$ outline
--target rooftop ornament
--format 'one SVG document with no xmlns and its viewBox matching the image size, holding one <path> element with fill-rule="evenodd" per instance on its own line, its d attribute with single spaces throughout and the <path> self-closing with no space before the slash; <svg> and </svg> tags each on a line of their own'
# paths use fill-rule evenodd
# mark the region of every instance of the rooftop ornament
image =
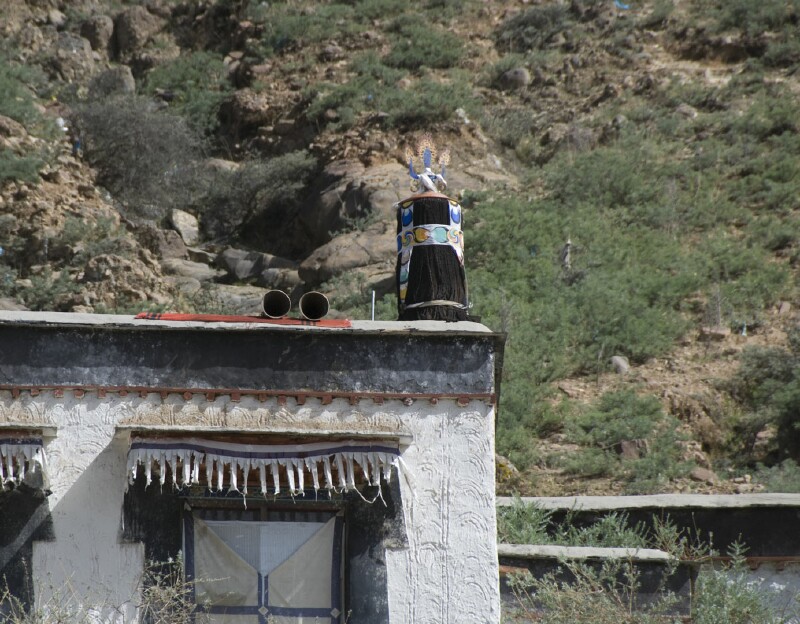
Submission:
<svg viewBox="0 0 800 624">
<path fill-rule="evenodd" d="M 462 227 L 462 208 L 458 202 L 442 193 L 448 188 L 445 176 L 450 157 L 447 149 L 438 156 L 430 135 L 425 134 L 417 145 L 417 155 L 422 161 L 423 170 L 418 173 L 414 167 L 414 153 L 407 153 L 412 190 L 415 194 L 397 204 L 397 252 L 396 274 L 399 320 L 433 320 L 456 321 L 467 320 L 469 306 L 464 265 L 464 248 Z M 441 171 L 435 174 L 432 167 L 435 160 Z"/>
</svg>

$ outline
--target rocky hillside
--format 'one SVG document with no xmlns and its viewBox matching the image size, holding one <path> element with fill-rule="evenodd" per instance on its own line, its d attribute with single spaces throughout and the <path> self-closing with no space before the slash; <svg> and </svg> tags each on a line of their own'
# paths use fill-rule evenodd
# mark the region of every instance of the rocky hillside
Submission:
<svg viewBox="0 0 800 624">
<path fill-rule="evenodd" d="M 4 0 L 0 31 L 0 308 L 122 313 L 161 310 L 255 314 L 265 289 L 284 288 L 295 301 L 308 289 L 328 293 L 336 315 L 367 319 L 373 289 L 382 319 L 394 315 L 394 203 L 409 194 L 406 155 L 426 132 L 451 153 L 448 190 L 466 205 L 468 275 L 477 316 L 509 337 L 498 437 L 500 489 L 541 494 L 622 491 L 750 491 L 800 488 L 797 437 L 792 418 L 799 408 L 800 344 L 796 332 L 800 221 L 794 175 L 800 160 L 797 113 L 800 5 L 795 1 L 553 1 L 431 0 L 413 8 L 399 0 L 269 3 L 250 0 Z"/>
</svg>

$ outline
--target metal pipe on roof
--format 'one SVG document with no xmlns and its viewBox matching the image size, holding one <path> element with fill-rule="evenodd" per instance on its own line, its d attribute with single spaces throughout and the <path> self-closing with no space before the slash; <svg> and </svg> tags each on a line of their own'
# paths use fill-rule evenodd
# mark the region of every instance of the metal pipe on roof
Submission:
<svg viewBox="0 0 800 624">
<path fill-rule="evenodd" d="M 262 303 L 262 313 L 264 317 L 275 319 L 283 318 L 289 313 L 291 306 L 291 301 L 288 295 L 284 292 L 280 290 L 270 290 L 263 296 Z"/>
<path fill-rule="evenodd" d="M 299 308 L 301 316 L 306 319 L 314 321 L 319 320 L 327 315 L 330 308 L 328 298 L 323 294 L 317 291 L 309 291 L 302 296 L 299 302 Z"/>
</svg>

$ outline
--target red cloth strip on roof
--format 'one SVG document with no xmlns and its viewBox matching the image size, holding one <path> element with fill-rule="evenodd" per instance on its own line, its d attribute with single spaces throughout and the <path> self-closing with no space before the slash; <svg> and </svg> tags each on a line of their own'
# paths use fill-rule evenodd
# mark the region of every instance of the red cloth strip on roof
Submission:
<svg viewBox="0 0 800 624">
<path fill-rule="evenodd" d="M 348 328 L 352 326 L 350 320 L 344 319 L 325 319 L 317 321 L 284 318 L 274 319 L 252 316 L 221 315 L 211 314 L 158 313 L 148 312 L 143 312 L 136 315 L 136 319 L 171 321 L 225 322 L 230 323 L 260 323 L 289 326 L 308 326 L 332 328 Z"/>
</svg>

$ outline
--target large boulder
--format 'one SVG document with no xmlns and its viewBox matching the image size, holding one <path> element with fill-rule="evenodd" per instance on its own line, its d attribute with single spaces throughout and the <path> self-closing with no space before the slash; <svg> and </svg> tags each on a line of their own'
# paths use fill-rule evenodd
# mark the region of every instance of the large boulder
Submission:
<svg viewBox="0 0 800 624">
<path fill-rule="evenodd" d="M 67 32 L 60 32 L 45 65 L 52 78 L 58 79 L 68 82 L 74 82 L 82 80 L 92 74 L 95 68 L 95 63 L 90 44 L 88 40 Z"/>
<path fill-rule="evenodd" d="M 173 209 L 170 214 L 169 219 L 170 224 L 180 235 L 184 242 L 188 245 L 194 245 L 200 240 L 200 227 L 197 218 L 187 212 L 177 209 Z"/>
<path fill-rule="evenodd" d="M 176 258 L 184 259 L 188 257 L 189 253 L 185 244 L 179 233 L 173 230 L 163 230 L 159 228 L 151 223 L 138 224 L 134 231 L 134 235 L 139 243 L 143 246 L 148 249 L 159 259 Z"/>
<path fill-rule="evenodd" d="M 283 290 L 290 293 L 302 285 L 302 281 L 299 276 L 299 272 L 295 269 L 281 268 L 267 268 L 257 275 L 255 281 L 256 285 L 266 288 Z"/>
<path fill-rule="evenodd" d="M 145 7 L 137 5 L 123 11 L 115 19 L 114 31 L 117 54 L 124 59 L 139 51 L 150 39 L 165 26 L 165 20 L 148 12 Z"/>
<path fill-rule="evenodd" d="M 345 233 L 340 235 L 314 251 L 300 266 L 299 271 L 300 278 L 308 285 L 318 285 L 355 268 L 364 267 L 378 263 L 387 263 L 390 267 L 396 254 L 396 230 L 394 222 L 378 222 L 365 230 Z"/>
<path fill-rule="evenodd" d="M 210 296 L 216 301 L 220 311 L 227 314 L 242 315 L 260 315 L 263 296 L 267 292 L 266 289 L 250 286 L 224 285 L 218 284 L 213 286 Z"/>
<path fill-rule="evenodd" d="M 163 260 L 161 264 L 163 271 L 167 274 L 194 278 L 201 282 L 214 280 L 225 275 L 224 271 L 216 270 L 203 263 L 199 263 L 177 258 L 168 258 Z"/>
<path fill-rule="evenodd" d="M 0 136 L 5 137 L 23 138 L 27 136 L 27 131 L 23 125 L 15 120 L 0 114 Z"/>
<path fill-rule="evenodd" d="M 88 40 L 93 50 L 105 54 L 109 54 L 111 50 L 111 46 L 114 28 L 114 22 L 108 15 L 95 15 L 86 19 L 81 25 L 80 33 L 82 37 Z"/>
<path fill-rule="evenodd" d="M 136 82 L 129 67 L 122 65 L 104 71 L 96 75 L 90 82 L 88 88 L 88 92 L 89 98 L 93 100 L 105 98 L 112 95 L 123 95 L 135 93 L 136 87 Z"/>
<path fill-rule="evenodd" d="M 220 110 L 220 119 L 223 126 L 228 128 L 237 137 L 254 132 L 260 127 L 270 125 L 275 119 L 278 112 L 271 105 L 270 94 L 265 92 L 259 92 L 247 88 L 236 91 L 222 103 Z"/>
<path fill-rule="evenodd" d="M 259 278 L 267 270 L 287 269 L 296 271 L 298 264 L 293 261 L 266 253 L 229 248 L 218 255 L 216 261 L 217 266 L 225 270 L 231 279 L 237 281 L 246 281 Z M 277 274 L 273 273 L 264 280 L 274 280 Z"/>
<path fill-rule="evenodd" d="M 366 168 L 358 161 L 344 160 L 333 162 L 327 166 L 320 177 L 311 199 L 298 214 L 298 222 L 303 231 L 310 233 L 314 247 L 324 244 L 330 239 L 329 232 L 340 230 L 349 225 L 377 220 L 394 223 L 394 205 L 408 194 L 408 175 L 405 167 L 396 162 Z"/>
</svg>

